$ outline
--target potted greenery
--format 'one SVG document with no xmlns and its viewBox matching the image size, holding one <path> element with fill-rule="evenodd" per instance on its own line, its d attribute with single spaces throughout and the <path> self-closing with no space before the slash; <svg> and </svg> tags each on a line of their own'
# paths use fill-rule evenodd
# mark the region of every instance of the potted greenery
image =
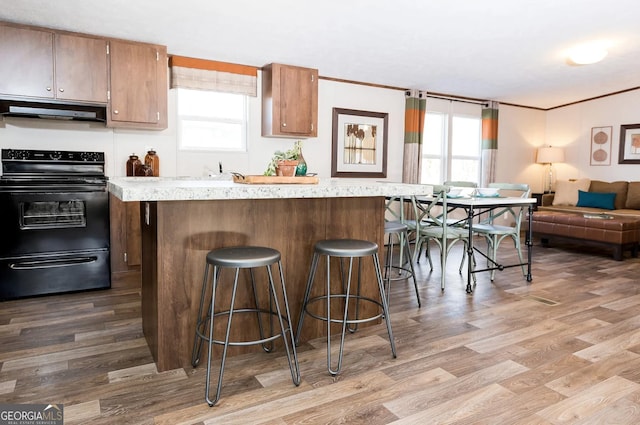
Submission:
<svg viewBox="0 0 640 425">
<path fill-rule="evenodd" d="M 276 175 L 281 176 L 294 176 L 296 172 L 296 168 L 298 164 L 301 153 L 302 141 L 295 141 L 293 148 L 283 152 L 279 150 L 275 151 L 269 164 L 264 173 L 265 176 L 272 176 Z"/>
</svg>

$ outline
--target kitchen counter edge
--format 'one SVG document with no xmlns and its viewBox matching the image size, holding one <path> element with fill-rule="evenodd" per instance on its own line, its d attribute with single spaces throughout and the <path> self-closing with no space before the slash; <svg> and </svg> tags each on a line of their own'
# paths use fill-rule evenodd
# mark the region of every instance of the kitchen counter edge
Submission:
<svg viewBox="0 0 640 425">
<path fill-rule="evenodd" d="M 324 178 L 317 184 L 242 184 L 227 180 L 201 178 L 139 177 L 112 177 L 108 183 L 108 191 L 122 201 L 169 201 L 202 200 L 255 199 L 358 197 L 425 195 L 431 193 L 431 186 L 365 179 L 346 179 Z"/>
</svg>

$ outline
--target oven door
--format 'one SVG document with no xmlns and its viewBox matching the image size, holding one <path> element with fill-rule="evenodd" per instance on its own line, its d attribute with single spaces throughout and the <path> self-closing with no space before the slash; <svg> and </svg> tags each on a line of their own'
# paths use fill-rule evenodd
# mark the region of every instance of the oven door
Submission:
<svg viewBox="0 0 640 425">
<path fill-rule="evenodd" d="M 0 258 L 4 258 L 52 252 L 71 251 L 109 248 L 109 219 L 108 194 L 105 189 L 97 187 L 95 191 L 52 190 L 36 191 L 16 191 L 4 190 L 0 192 L 0 225 L 2 236 L 0 240 Z"/>
<path fill-rule="evenodd" d="M 95 250 L 56 252 L 10 258 L 0 258 L 0 300 L 8 300 L 26 297 L 94 289 L 106 289 L 110 287 L 110 257 L 108 249 Z"/>
</svg>

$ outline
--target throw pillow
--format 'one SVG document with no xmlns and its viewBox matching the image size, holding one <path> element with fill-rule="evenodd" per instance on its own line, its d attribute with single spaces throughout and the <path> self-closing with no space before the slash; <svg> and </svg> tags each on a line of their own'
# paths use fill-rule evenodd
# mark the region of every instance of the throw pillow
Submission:
<svg viewBox="0 0 640 425">
<path fill-rule="evenodd" d="M 640 182 L 629 182 L 628 187 L 627 197 L 626 201 L 625 208 L 630 209 L 640 209 Z"/>
<path fill-rule="evenodd" d="M 609 193 L 587 192 L 579 190 L 578 202 L 576 206 L 581 207 L 588 207 L 606 209 L 611 210 L 615 209 L 614 202 L 615 204 L 616 193 Z"/>
<path fill-rule="evenodd" d="M 607 182 L 596 180 L 592 180 L 590 186 L 588 190 L 591 192 L 606 193 L 616 193 L 615 205 L 615 209 L 624 209 L 626 203 L 628 187 L 628 181 L 623 181 Z"/>
<path fill-rule="evenodd" d="M 590 179 L 579 179 L 577 180 L 571 180 L 557 181 L 555 187 L 555 192 L 552 205 L 557 206 L 563 205 L 568 206 L 576 206 L 578 199 L 578 190 L 587 191 L 591 183 Z"/>
</svg>

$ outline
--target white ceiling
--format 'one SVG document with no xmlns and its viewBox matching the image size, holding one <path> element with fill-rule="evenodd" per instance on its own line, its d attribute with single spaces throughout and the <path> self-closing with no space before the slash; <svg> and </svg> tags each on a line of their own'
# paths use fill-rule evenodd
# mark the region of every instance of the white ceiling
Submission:
<svg viewBox="0 0 640 425">
<path fill-rule="evenodd" d="M 317 1 L 293 0 L 114 0 L 104 1 L 82 0 L 0 0 L 0 20 L 168 45 L 168 53 L 259 66 L 273 62 L 317 68 L 321 76 L 504 102 L 544 109 L 640 86 L 640 0 L 321 0 Z M 611 43 L 609 54 L 602 63 L 585 66 L 568 65 L 564 53 L 569 46 L 594 39 L 605 39 Z"/>
</svg>

